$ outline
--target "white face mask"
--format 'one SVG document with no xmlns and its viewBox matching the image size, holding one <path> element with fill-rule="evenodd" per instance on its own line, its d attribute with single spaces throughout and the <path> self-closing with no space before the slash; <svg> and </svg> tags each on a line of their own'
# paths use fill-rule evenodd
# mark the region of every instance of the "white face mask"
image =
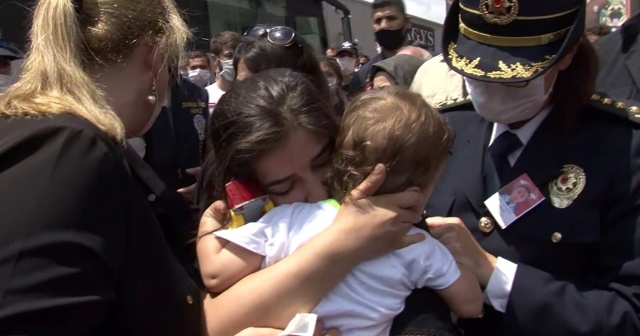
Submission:
<svg viewBox="0 0 640 336">
<path fill-rule="evenodd" d="M 232 82 L 235 80 L 236 74 L 235 70 L 233 66 L 233 60 L 221 60 L 220 62 L 222 66 L 222 71 L 220 72 L 220 76 L 226 80 L 230 82 Z"/>
<path fill-rule="evenodd" d="M 15 77 L 11 75 L 0 74 L 0 93 L 4 92 L 5 91 L 12 85 L 15 83 Z"/>
<path fill-rule="evenodd" d="M 356 60 L 354 58 L 348 57 L 341 57 L 337 58 L 337 60 L 341 68 L 342 74 L 347 76 L 352 74 L 355 70 L 355 64 Z"/>
<path fill-rule="evenodd" d="M 203 87 L 209 84 L 210 74 L 209 70 L 200 69 L 196 69 L 194 70 L 189 70 L 189 75 L 188 77 L 190 81 L 202 87 Z"/>
<path fill-rule="evenodd" d="M 552 91 L 545 92 L 545 76 L 543 75 L 530 81 L 526 87 L 516 87 L 495 83 L 489 83 L 467 78 L 465 78 L 465 85 L 470 96 L 477 113 L 487 120 L 496 123 L 507 125 L 531 119 L 537 115 L 542 109 Z M 552 86 L 555 82 L 555 77 Z"/>
</svg>

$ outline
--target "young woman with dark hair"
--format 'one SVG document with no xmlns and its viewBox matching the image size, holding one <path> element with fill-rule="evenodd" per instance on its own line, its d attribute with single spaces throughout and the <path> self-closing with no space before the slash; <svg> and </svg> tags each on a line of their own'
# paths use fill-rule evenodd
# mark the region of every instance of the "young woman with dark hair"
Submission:
<svg viewBox="0 0 640 336">
<path fill-rule="evenodd" d="M 287 68 L 261 72 L 239 83 L 220 100 L 212 117 L 209 135 L 215 158 L 207 175 L 211 178 L 204 188 L 213 200 L 225 200 L 224 184 L 234 177 L 252 181 L 261 187 L 276 205 L 324 200 L 329 196 L 325 177 L 331 162 L 337 125 L 328 105 L 308 78 Z M 290 256 L 275 265 L 248 276 L 214 298 L 204 301 L 210 335 L 233 335 L 243 329 L 255 325 L 283 328 L 296 313 L 311 311 L 330 290 L 354 267 L 361 262 L 420 241 L 422 237 L 405 235 L 414 223 L 420 220 L 425 199 L 419 192 L 407 191 L 394 194 L 372 196 L 384 180 L 385 169 L 377 169 L 361 184 L 351 192 L 350 200 L 344 203 L 332 225 Z M 217 244 L 210 233 L 224 226 L 227 212 L 224 201 L 218 201 L 206 211 L 201 222 L 197 247 L 200 267 L 205 284 L 211 285 L 209 265 Z"/>
</svg>

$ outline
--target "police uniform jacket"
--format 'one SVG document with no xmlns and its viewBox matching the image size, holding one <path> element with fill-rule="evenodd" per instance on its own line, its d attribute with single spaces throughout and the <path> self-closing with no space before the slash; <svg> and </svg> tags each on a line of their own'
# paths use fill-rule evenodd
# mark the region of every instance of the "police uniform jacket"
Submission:
<svg viewBox="0 0 640 336">
<path fill-rule="evenodd" d="M 200 87 L 183 77 L 171 87 L 171 102 L 170 106 L 163 108 L 151 128 L 144 136 L 147 146 L 147 150 L 144 159 L 160 177 L 170 190 L 177 190 L 191 185 L 196 182 L 196 178 L 186 173 L 186 169 L 197 167 L 201 165 L 204 157 L 206 128 L 208 121 L 208 95 L 205 89 Z"/>
<path fill-rule="evenodd" d="M 614 32 L 597 40 L 595 44 L 599 52 L 600 68 L 597 84 L 598 89 L 607 93 L 616 98 L 640 101 L 640 44 L 639 40 L 640 32 L 640 14 L 636 14 L 634 17 L 626 21 L 621 28 Z"/>
<path fill-rule="evenodd" d="M 503 230 L 495 223 L 483 202 L 500 188 L 489 177 L 496 172 L 487 149 L 493 125 L 465 105 L 444 114 L 456 133 L 456 139 L 446 166 L 426 208 L 430 216 L 459 216 L 483 249 L 495 256 L 504 258 L 518 265 L 504 314 L 486 305 L 483 319 L 458 321 L 467 335 L 640 335 L 640 133 L 639 112 L 635 105 L 615 101 L 603 95 L 595 94 L 591 106 L 583 110 L 571 125 L 565 126 L 556 119 L 557 111 L 552 110 L 533 134 L 514 164 L 511 176 L 528 175 L 546 199 Z M 551 204 L 550 183 L 561 178 L 564 165 L 575 165 L 584 171 L 584 188 L 567 208 L 558 208 Z"/>
<path fill-rule="evenodd" d="M 163 184 L 156 184 L 148 167 L 129 163 L 126 154 L 121 146 L 84 119 L 71 115 L 59 115 L 48 118 L 0 120 L 0 207 L 0 335 L 199 335 L 202 325 L 199 291 L 176 259 L 164 238 L 164 234 L 149 208 L 148 199 L 162 192 Z"/>
</svg>

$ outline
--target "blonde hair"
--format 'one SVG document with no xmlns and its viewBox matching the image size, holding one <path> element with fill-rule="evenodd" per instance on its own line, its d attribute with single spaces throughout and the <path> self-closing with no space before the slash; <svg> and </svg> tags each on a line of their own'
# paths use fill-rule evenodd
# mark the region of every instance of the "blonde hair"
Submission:
<svg viewBox="0 0 640 336">
<path fill-rule="evenodd" d="M 395 86 L 391 86 L 381 89 L 368 91 L 354 98 L 346 109 L 338 135 L 332 170 L 329 179 L 332 196 L 341 200 L 367 177 L 378 163 L 385 164 L 388 169 L 385 181 L 377 193 L 379 194 L 403 191 L 412 186 L 424 188 L 435 182 L 439 171 L 447 156 L 454 139 L 453 132 L 441 115 L 427 103 L 420 95 Z"/>
<path fill-rule="evenodd" d="M 173 0 L 83 0 L 81 12 L 70 0 L 40 0 L 35 8 L 31 33 L 31 46 L 23 66 L 24 71 L 19 81 L 0 97 L 0 117 L 9 118 L 21 116 L 36 117 L 66 113 L 72 113 L 84 118 L 115 139 L 124 141 L 125 131 L 121 121 L 108 104 L 102 91 L 89 74 L 88 70 L 125 62 L 136 47 L 142 44 L 157 47 L 157 52 L 165 56 L 168 62 L 176 61 L 190 35 L 188 28 L 182 19 Z"/>
</svg>

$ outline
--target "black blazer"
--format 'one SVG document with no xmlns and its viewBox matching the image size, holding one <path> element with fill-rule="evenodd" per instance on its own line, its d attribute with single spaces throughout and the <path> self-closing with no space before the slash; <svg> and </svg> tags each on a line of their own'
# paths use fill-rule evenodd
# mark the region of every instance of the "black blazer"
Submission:
<svg viewBox="0 0 640 336">
<path fill-rule="evenodd" d="M 163 188 L 146 177 L 153 175 L 144 165 L 126 163 L 124 149 L 85 120 L 72 115 L 60 115 L 49 118 L 0 120 L 0 260 L 0 335 L 198 335 L 202 329 L 202 310 L 198 290 L 174 256 L 165 239 L 163 232 L 150 211 L 148 201 L 153 201 Z"/>
<path fill-rule="evenodd" d="M 467 335 L 640 335 L 640 123 L 636 113 L 628 112 L 632 105 L 608 100 L 605 96 L 595 95 L 593 105 L 582 111 L 575 123 L 566 129 L 555 122 L 553 110 L 535 132 L 514 165 L 515 176 L 527 173 L 545 196 L 545 200 L 505 229 L 481 227 L 479 221 L 484 216 L 490 216 L 483 202 L 500 187 L 486 183 L 495 172 L 487 151 L 492 125 L 472 110 L 444 113 L 457 135 L 451 155 L 427 206 L 429 216 L 451 216 L 460 217 L 483 248 L 490 253 L 517 263 L 518 267 L 505 315 L 486 306 L 484 318 L 476 320 L 464 320 L 459 323 Z M 586 186 L 571 205 L 563 209 L 556 208 L 550 203 L 549 183 L 560 176 L 561 170 L 567 164 L 577 165 L 585 171 Z"/>
<path fill-rule="evenodd" d="M 636 14 L 634 17 L 626 21 L 620 29 L 597 40 L 595 45 L 599 53 L 599 74 L 597 84 L 597 89 L 607 93 L 616 98 L 640 101 L 640 44 L 639 40 L 640 32 L 640 14 Z"/>
</svg>

